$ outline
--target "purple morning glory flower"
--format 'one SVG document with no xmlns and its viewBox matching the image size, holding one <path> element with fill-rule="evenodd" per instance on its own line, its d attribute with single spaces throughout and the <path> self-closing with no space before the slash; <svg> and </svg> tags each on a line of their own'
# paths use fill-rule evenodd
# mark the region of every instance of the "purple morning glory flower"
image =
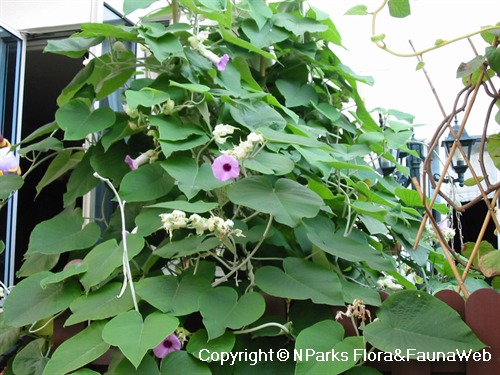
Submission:
<svg viewBox="0 0 500 375">
<path fill-rule="evenodd" d="M 220 57 L 211 51 L 210 50 L 202 49 L 201 52 L 204 56 L 210 60 L 217 68 L 217 70 L 222 71 L 226 69 L 227 63 L 228 63 L 230 59 L 229 55 L 225 54 L 221 57 Z"/>
<path fill-rule="evenodd" d="M 217 69 L 217 70 L 222 71 L 226 69 L 227 64 L 229 61 L 229 55 L 225 54 L 219 59 L 219 60 L 217 64 L 216 63 Z"/>
<path fill-rule="evenodd" d="M 233 178 L 237 178 L 240 173 L 240 168 L 237 160 L 231 156 L 223 154 L 215 159 L 212 165 L 212 170 L 215 177 L 216 178 L 221 181 L 226 181 Z"/>
<path fill-rule="evenodd" d="M 161 343 L 156 346 L 153 350 L 154 355 L 158 358 L 163 358 L 173 351 L 176 351 L 180 350 L 182 345 L 178 337 L 174 334 L 170 334 L 169 336 L 164 339 Z"/>
<path fill-rule="evenodd" d="M 154 152 L 153 150 L 150 150 L 140 155 L 136 158 L 134 159 L 127 155 L 126 156 L 124 160 L 129 166 L 131 170 L 135 170 L 140 166 L 149 162 L 150 158 L 153 156 Z"/>
</svg>

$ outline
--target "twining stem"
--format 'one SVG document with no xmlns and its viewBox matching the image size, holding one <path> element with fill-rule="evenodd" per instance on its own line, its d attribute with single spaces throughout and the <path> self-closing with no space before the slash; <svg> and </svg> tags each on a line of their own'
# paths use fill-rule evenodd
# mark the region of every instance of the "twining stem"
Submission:
<svg viewBox="0 0 500 375">
<path fill-rule="evenodd" d="M 251 260 L 253 256 L 258 250 L 267 236 L 274 218 L 273 215 L 269 215 L 269 220 L 262 237 L 255 247 L 247 256 L 243 261 L 236 266 L 229 272 L 225 275 L 212 283 L 212 286 L 215 287 L 225 282 L 234 274 Z"/>
<path fill-rule="evenodd" d="M 127 237 L 128 233 L 126 229 L 125 212 L 124 208 L 125 204 L 125 201 L 121 200 L 120 196 L 113 185 L 110 180 L 101 176 L 96 172 L 94 172 L 94 176 L 104 182 L 111 189 L 117 200 L 119 206 L 122 229 L 121 233 L 122 237 L 123 255 L 122 261 L 123 265 L 124 280 L 118 298 L 122 296 L 129 283 L 132 296 L 134 306 L 135 310 L 139 312 L 135 290 L 132 277 L 132 274 L 128 258 Z"/>
<path fill-rule="evenodd" d="M 435 50 L 464 39 L 467 39 L 473 36 L 481 33 L 500 29 L 500 26 L 497 25 L 485 27 L 481 29 L 449 40 L 445 40 L 431 47 L 418 51 L 411 53 L 403 53 L 392 50 L 388 48 L 386 44 L 382 41 L 378 40 L 374 42 L 376 46 L 391 54 L 395 56 L 402 57 L 414 57 L 421 56 L 426 53 Z M 378 13 L 385 7 L 389 0 L 383 0 L 382 4 L 374 11 L 370 13 L 372 17 L 372 37 L 377 36 L 376 28 L 376 24 Z"/>
<path fill-rule="evenodd" d="M 253 332 L 269 327 L 277 327 L 281 329 L 285 334 L 290 335 L 290 331 L 289 330 L 285 325 L 275 322 L 269 322 L 258 326 L 242 330 L 232 332 L 237 335 L 240 334 L 244 334 Z"/>
</svg>

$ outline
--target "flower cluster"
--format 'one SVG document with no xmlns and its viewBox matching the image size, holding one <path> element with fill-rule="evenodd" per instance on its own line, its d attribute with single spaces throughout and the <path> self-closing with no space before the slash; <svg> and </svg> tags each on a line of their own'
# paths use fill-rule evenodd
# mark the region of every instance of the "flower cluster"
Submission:
<svg viewBox="0 0 500 375">
<path fill-rule="evenodd" d="M 365 302 L 359 299 L 354 299 L 353 304 L 348 304 L 346 312 L 338 311 L 335 317 L 336 320 L 339 320 L 343 318 L 343 316 L 350 318 L 356 318 L 361 320 L 360 328 L 363 328 L 367 319 L 371 322 L 371 315 L 370 311 L 366 307 Z"/>
<path fill-rule="evenodd" d="M 225 70 L 230 58 L 229 55 L 225 54 L 220 57 L 213 52 L 207 49 L 206 48 L 203 43 L 208 37 L 208 32 L 200 32 L 198 35 L 189 37 L 188 40 L 192 49 L 199 51 L 202 55 L 208 59 L 216 66 L 217 70 L 221 71 Z"/>
<path fill-rule="evenodd" d="M 215 142 L 219 144 L 223 144 L 226 142 L 227 136 L 233 134 L 236 128 L 230 125 L 224 124 L 219 124 L 217 125 L 216 125 L 213 131 L 213 134 Z"/>
<path fill-rule="evenodd" d="M 193 214 L 187 217 L 185 212 L 178 210 L 174 210 L 170 213 L 164 214 L 160 214 L 163 228 L 165 229 L 171 238 L 174 230 L 182 228 L 194 229 L 197 235 L 201 235 L 206 231 L 216 234 L 220 239 L 230 235 L 234 235 L 238 237 L 244 236 L 240 229 L 233 229 L 234 223 L 233 221 L 229 219 L 225 220 L 217 216 L 212 215 L 210 218 L 204 218 L 197 214 Z"/>
<path fill-rule="evenodd" d="M 245 141 L 240 141 L 240 144 L 228 150 L 221 151 L 222 155 L 216 158 L 213 163 L 212 166 L 213 173 L 216 178 L 222 181 L 226 181 L 233 178 L 237 178 L 240 173 L 240 169 L 238 161 L 248 158 L 253 153 L 256 144 L 264 144 L 264 139 L 261 135 L 254 132 L 251 132 Z M 215 142 L 219 144 L 224 144 L 226 141 L 228 136 L 234 133 L 235 127 L 225 124 L 219 124 L 214 128 L 213 135 Z"/>
<path fill-rule="evenodd" d="M 222 151 L 222 153 L 233 157 L 239 160 L 245 159 L 249 157 L 253 151 L 256 143 L 263 144 L 265 139 L 261 135 L 254 132 L 251 132 L 247 137 L 246 141 L 241 141 L 238 145 L 229 150 Z"/>
<path fill-rule="evenodd" d="M 454 229 L 449 227 L 447 220 L 443 220 L 438 226 L 442 236 L 446 242 L 452 241 L 456 233 Z M 427 235 L 425 238 L 426 241 L 432 245 L 438 244 L 440 243 L 438 234 L 435 231 L 432 225 L 426 225 Z"/>
<path fill-rule="evenodd" d="M 383 276 L 378 279 L 376 283 L 377 287 L 381 289 L 399 290 L 404 289 L 402 285 L 396 283 L 396 281 L 393 277 L 389 276 Z"/>
</svg>

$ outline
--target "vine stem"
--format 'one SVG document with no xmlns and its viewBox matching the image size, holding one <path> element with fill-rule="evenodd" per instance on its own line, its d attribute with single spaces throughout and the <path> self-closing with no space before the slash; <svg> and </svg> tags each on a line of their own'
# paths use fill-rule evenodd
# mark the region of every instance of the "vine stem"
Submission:
<svg viewBox="0 0 500 375">
<path fill-rule="evenodd" d="M 275 322 L 269 322 L 258 326 L 246 329 L 233 332 L 236 335 L 240 334 L 244 334 L 254 332 L 264 328 L 271 327 L 277 327 L 281 329 L 285 334 L 290 335 L 290 331 L 289 330 L 285 325 Z"/>
<path fill-rule="evenodd" d="M 258 250 L 267 236 L 274 218 L 274 216 L 270 214 L 269 220 L 262 237 L 259 242 L 255 247 L 247 256 L 244 260 L 225 275 L 212 283 L 212 287 L 215 287 L 226 281 L 234 274 L 246 264 L 248 263 Z"/>
<path fill-rule="evenodd" d="M 436 50 L 445 46 L 456 42 L 465 39 L 467 39 L 475 35 L 488 31 L 499 30 L 500 26 L 488 26 L 470 33 L 448 40 L 446 40 L 438 44 L 428 48 L 418 51 L 411 53 L 403 53 L 392 50 L 388 48 L 386 44 L 382 41 L 375 41 L 375 45 L 385 51 L 395 56 L 402 57 L 415 57 L 420 56 L 431 51 Z M 377 17 L 379 12 L 385 7 L 389 0 L 383 0 L 382 4 L 374 11 L 370 13 L 372 16 L 372 37 L 377 36 L 376 29 Z"/>
<path fill-rule="evenodd" d="M 132 277 L 132 273 L 130 268 L 130 264 L 128 258 L 127 237 L 128 233 L 126 229 L 125 212 L 124 208 L 126 202 L 121 199 L 117 191 L 109 179 L 105 178 L 101 176 L 96 172 L 94 172 L 94 176 L 102 181 L 111 189 L 117 200 L 119 206 L 122 229 L 121 233 L 122 237 L 123 255 L 122 261 L 123 265 L 124 279 L 122 287 L 118 295 L 118 299 L 122 296 L 125 291 L 129 283 L 132 296 L 134 307 L 137 312 L 139 312 L 135 290 Z"/>
</svg>

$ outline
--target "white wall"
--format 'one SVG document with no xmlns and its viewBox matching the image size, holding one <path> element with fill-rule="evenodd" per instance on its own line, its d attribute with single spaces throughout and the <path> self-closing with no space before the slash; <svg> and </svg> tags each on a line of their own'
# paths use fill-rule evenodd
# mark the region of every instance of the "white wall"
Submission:
<svg viewBox="0 0 500 375">
<path fill-rule="evenodd" d="M 43 28 L 59 28 L 62 26 L 80 24 L 84 22 L 97 21 L 99 5 L 100 3 L 102 8 L 102 0 L 0 0 L 0 22 L 20 31 L 30 31 Z"/>
</svg>

